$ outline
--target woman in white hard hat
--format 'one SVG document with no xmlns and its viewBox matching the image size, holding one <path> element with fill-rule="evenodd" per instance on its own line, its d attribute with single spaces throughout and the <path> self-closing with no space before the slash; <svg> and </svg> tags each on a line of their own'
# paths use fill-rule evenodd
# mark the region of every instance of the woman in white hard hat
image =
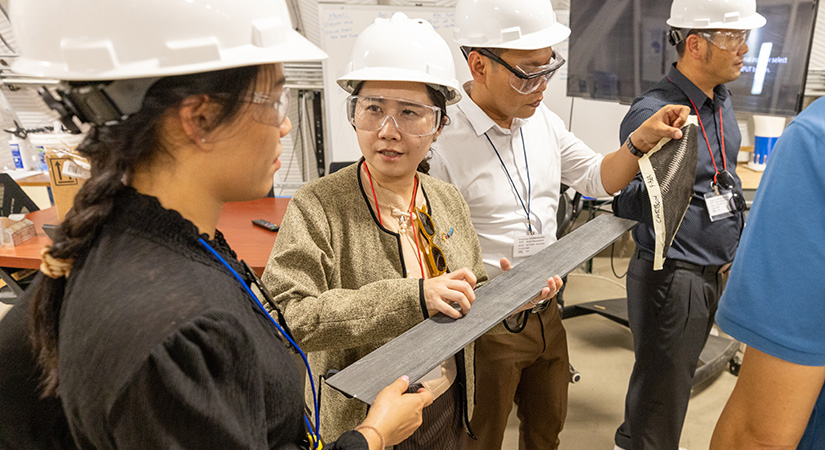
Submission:
<svg viewBox="0 0 825 450">
<path fill-rule="evenodd" d="M 317 448 L 317 405 L 308 418 L 301 392 L 301 372 L 294 366 L 290 348 L 304 355 L 294 344 L 286 324 L 270 318 L 262 305 L 266 296 L 253 294 L 254 275 L 240 263 L 216 226 L 224 202 L 261 198 L 270 189 L 282 149 L 280 140 L 292 128 L 286 114 L 289 97 L 281 62 L 323 58 L 325 54 L 292 30 L 284 1 L 243 0 L 209 0 L 118 2 L 99 0 L 25 0 L 11 3 L 12 19 L 18 33 L 21 55 L 13 68 L 19 72 L 69 81 L 62 92 L 81 116 L 96 124 L 78 150 L 90 160 L 92 175 L 81 188 L 51 247 L 44 249 L 42 271 L 30 292 L 32 307 L 31 337 L 44 373 L 45 395 L 59 395 L 77 447 L 101 449 L 239 448 Z M 420 423 L 420 410 L 432 400 L 428 393 L 403 395 L 408 383 L 403 378 L 382 392 L 358 431 L 350 431 L 325 448 L 378 449 L 407 437 Z"/>
<path fill-rule="evenodd" d="M 347 104 L 349 120 L 355 129 L 363 158 L 356 164 L 301 188 L 291 201 L 263 278 L 282 308 L 300 343 L 307 348 L 314 374 L 339 371 L 437 312 L 456 319 L 469 310 L 475 298 L 473 289 L 486 280 L 479 243 L 471 223 L 467 205 L 455 187 L 422 174 L 429 148 L 449 122 L 445 106 L 459 101 L 460 94 L 449 47 L 428 22 L 397 13 L 390 19 L 378 19 L 355 40 L 349 72 L 337 81 L 350 94 Z M 463 449 L 462 435 L 471 413 L 473 394 L 473 354 L 471 346 L 445 362 L 410 388 L 424 387 L 434 393 L 434 405 L 425 408 L 422 427 L 395 449 Z M 333 434 L 363 420 L 367 405 L 322 386 L 321 429 Z M 543 292 L 545 298 L 554 295 L 562 281 L 552 278 Z"/>
</svg>

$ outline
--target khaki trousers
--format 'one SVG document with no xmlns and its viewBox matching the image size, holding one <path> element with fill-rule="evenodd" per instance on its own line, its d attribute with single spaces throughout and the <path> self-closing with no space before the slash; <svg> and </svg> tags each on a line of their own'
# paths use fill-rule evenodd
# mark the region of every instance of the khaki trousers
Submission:
<svg viewBox="0 0 825 450">
<path fill-rule="evenodd" d="M 478 440 L 467 437 L 469 450 L 500 450 L 507 422 L 513 403 L 517 404 L 517 414 L 520 421 L 519 432 L 519 450 L 537 449 L 542 450 L 557 449 L 559 444 L 558 436 L 564 424 L 567 406 L 567 392 L 570 378 L 566 336 L 554 299 L 552 304 L 542 312 L 528 315 L 526 327 L 518 334 L 484 335 L 475 342 L 475 408 L 471 422 L 471 427 Z"/>
</svg>

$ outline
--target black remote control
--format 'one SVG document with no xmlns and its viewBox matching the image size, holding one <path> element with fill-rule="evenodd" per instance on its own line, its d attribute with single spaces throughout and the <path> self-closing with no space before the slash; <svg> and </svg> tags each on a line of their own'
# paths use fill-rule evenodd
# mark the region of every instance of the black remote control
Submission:
<svg viewBox="0 0 825 450">
<path fill-rule="evenodd" d="M 279 225 L 274 224 L 263 219 L 255 219 L 257 220 L 252 220 L 252 223 L 257 226 L 261 227 L 268 230 L 272 232 L 275 232 L 279 231 Z"/>
</svg>

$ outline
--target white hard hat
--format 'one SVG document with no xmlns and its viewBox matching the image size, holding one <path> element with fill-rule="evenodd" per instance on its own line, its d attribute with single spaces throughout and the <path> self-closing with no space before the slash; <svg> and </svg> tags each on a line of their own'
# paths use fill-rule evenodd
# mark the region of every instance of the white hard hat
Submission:
<svg viewBox="0 0 825 450">
<path fill-rule="evenodd" d="M 448 104 L 457 103 L 461 97 L 459 84 L 456 78 L 454 61 L 448 44 L 433 28 L 430 23 L 422 19 L 410 19 L 403 13 L 397 12 L 390 19 L 378 18 L 359 35 L 353 46 L 351 61 L 347 68 L 347 74 L 337 79 L 339 86 L 351 94 L 362 81 L 408 81 L 425 83 L 445 93 Z"/>
<path fill-rule="evenodd" d="M 455 24 L 455 42 L 461 46 L 472 47 L 497 48 L 523 50 L 534 50 L 553 46 L 565 40 L 570 34 L 570 29 L 558 22 L 550 0 L 458 0 L 456 7 Z"/>
<path fill-rule="evenodd" d="M 19 45 L 20 56 L 13 63 L 13 71 L 24 74 L 63 80 L 113 80 L 169 76 L 280 62 L 316 60 L 324 59 L 326 54 L 292 29 L 285 0 L 12 0 L 10 7 L 11 20 Z"/>
<path fill-rule="evenodd" d="M 760 28 L 766 24 L 766 18 L 756 12 L 756 0 L 674 0 L 671 7 L 671 14 L 667 24 L 673 28 L 694 29 L 723 29 L 746 30 Z"/>
</svg>

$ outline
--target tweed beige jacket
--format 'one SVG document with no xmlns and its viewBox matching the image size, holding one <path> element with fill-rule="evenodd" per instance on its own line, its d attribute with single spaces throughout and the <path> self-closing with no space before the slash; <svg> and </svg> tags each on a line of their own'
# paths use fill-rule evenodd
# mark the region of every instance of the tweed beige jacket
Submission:
<svg viewBox="0 0 825 450">
<path fill-rule="evenodd" d="M 307 353 L 320 397 L 321 436 L 328 441 L 358 425 L 366 417 L 367 405 L 356 399 L 348 399 L 319 380 L 331 370 L 339 371 L 401 334 L 427 317 L 421 280 L 403 278 L 406 271 L 402 254 L 400 236 L 380 226 L 370 207 L 358 172 L 361 162 L 303 186 L 290 202 L 262 279 L 284 315 L 297 341 Z M 449 271 L 467 267 L 477 276 L 478 286 L 487 280 L 479 242 L 471 222 L 468 207 L 455 186 L 419 173 L 420 182 Z M 472 414 L 474 394 L 473 349 L 472 344 L 455 356 L 458 369 L 456 381 L 464 392 L 464 422 L 466 427 Z M 452 234 L 447 240 L 440 237 L 452 228 Z M 311 393 L 307 392 L 308 404 L 312 405 Z"/>
</svg>

